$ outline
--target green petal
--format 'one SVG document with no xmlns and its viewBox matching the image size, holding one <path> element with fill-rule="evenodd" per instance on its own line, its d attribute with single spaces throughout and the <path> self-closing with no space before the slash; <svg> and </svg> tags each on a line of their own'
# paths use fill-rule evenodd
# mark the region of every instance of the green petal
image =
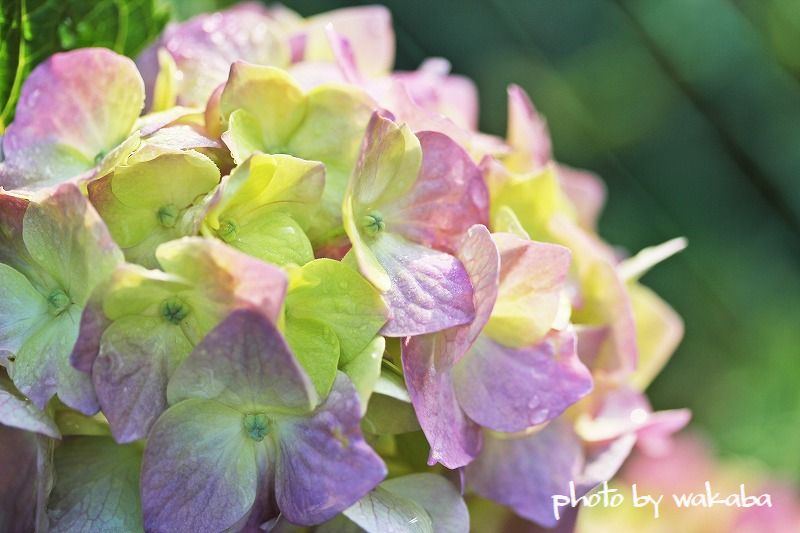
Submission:
<svg viewBox="0 0 800 533">
<path fill-rule="evenodd" d="M 139 491 L 139 474 L 143 450 L 139 444 L 119 445 L 108 437 L 76 437 L 67 439 L 54 453 L 55 483 L 48 504 L 48 514 L 52 531 L 70 532 L 90 531 L 100 533 L 112 533 L 122 531 L 133 532 L 143 532 Z"/>
<path fill-rule="evenodd" d="M 488 178 L 491 202 L 491 218 L 494 226 L 498 224 L 497 217 L 508 215 L 500 213 L 503 206 L 512 210 L 517 216 L 522 227 L 534 240 L 553 241 L 548 223 L 557 213 L 575 221 L 577 214 L 560 187 L 554 167 L 547 166 L 537 173 L 521 175 L 506 175 L 496 179 Z"/>
<path fill-rule="evenodd" d="M 293 265 L 303 265 L 313 260 L 314 256 L 311 244 L 305 233 L 296 221 L 290 216 L 284 213 L 276 212 L 266 212 L 259 218 L 255 219 L 236 229 L 236 237 L 232 240 L 225 240 L 229 245 L 251 256 L 279 266 Z"/>
<path fill-rule="evenodd" d="M 269 152 L 282 151 L 278 148 L 286 146 L 292 134 L 298 127 L 306 115 L 307 102 L 302 90 L 284 70 L 251 64 L 239 61 L 233 64 L 228 82 L 221 96 L 220 105 L 223 116 L 226 120 L 236 109 L 242 109 L 253 115 L 259 127 L 261 151 Z"/>
<path fill-rule="evenodd" d="M 80 306 L 84 305 L 94 287 L 107 278 L 122 258 L 119 249 L 111 239 L 105 225 L 74 184 L 64 184 L 40 202 L 32 202 L 25 213 L 23 221 L 23 239 L 30 254 L 39 267 L 50 275 L 60 286 L 49 288 L 63 290 L 73 302 Z"/>
<path fill-rule="evenodd" d="M 143 460 L 141 482 L 142 506 L 145 530 L 150 531 L 223 531 L 235 524 L 247 514 L 255 501 L 258 476 L 255 443 L 245 433 L 242 413 L 215 401 L 190 399 L 181 402 L 164 412 L 150 432 Z"/>
<path fill-rule="evenodd" d="M 286 322 L 296 319 L 323 320 L 337 335 L 342 352 L 341 363 L 345 364 L 365 350 L 368 344 L 372 341 L 386 321 L 387 313 L 384 303 L 378 291 L 356 271 L 343 263 L 328 259 L 319 259 L 311 262 L 292 273 L 285 305 Z"/>
<path fill-rule="evenodd" d="M 26 277 L 6 264 L 0 263 L 0 351 L 16 352 L 30 335 L 40 326 L 42 322 L 50 318 L 47 301 L 30 283 Z"/>
<path fill-rule="evenodd" d="M 66 404 L 74 407 L 92 405 L 97 406 L 89 375 L 74 369 L 70 364 L 70 355 L 77 339 L 81 312 L 73 305 L 59 315 L 43 324 L 21 347 L 9 372 L 10 376 L 19 390 L 31 399 L 39 408 L 43 408 L 49 399 L 56 393 Z"/>
<path fill-rule="evenodd" d="M 208 213 L 207 222 L 216 229 L 222 220 L 231 219 L 241 224 L 247 222 L 252 217 L 258 217 L 266 207 L 290 214 L 305 227 L 312 217 L 315 205 L 319 202 L 325 182 L 325 168 L 321 163 L 300 159 L 286 155 L 259 154 L 252 157 L 236 168 L 222 186 L 220 198 Z"/>
<path fill-rule="evenodd" d="M 326 85 L 315 88 L 307 94 L 307 110 L 305 119 L 292 136 L 288 144 L 288 152 L 309 160 L 322 161 L 328 166 L 351 169 L 355 164 L 366 126 L 374 109 L 375 105 L 366 93 L 351 86 L 338 86 Z M 346 184 L 342 182 L 340 191 Z"/>
<path fill-rule="evenodd" d="M 369 401 L 378 380 L 381 374 L 381 367 L 385 345 L 385 338 L 378 336 L 360 353 L 342 366 L 342 370 L 350 379 L 353 383 L 359 396 L 361 405 L 362 415 L 366 412 Z"/>
<path fill-rule="evenodd" d="M 251 156 L 264 151 L 265 149 L 260 125 L 257 117 L 251 113 L 243 109 L 237 109 L 230 114 L 228 121 L 228 129 L 222 134 L 222 138 L 229 149 L 233 159 L 236 164 L 241 164 Z"/>
<path fill-rule="evenodd" d="M 421 505 L 408 498 L 400 497 L 380 486 L 368 494 L 354 505 L 344 511 L 344 515 L 364 529 L 367 533 L 380 533 L 389 531 L 407 533 L 434 533 L 433 524 L 429 515 Z"/>
<path fill-rule="evenodd" d="M 286 321 L 285 336 L 288 344 L 297 360 L 306 372 L 314 386 L 320 399 L 327 397 L 335 378 L 339 361 L 340 348 L 337 336 L 328 326 L 316 320 L 291 319 Z"/>
<path fill-rule="evenodd" d="M 195 151 L 175 151 L 164 149 L 156 157 L 117 168 L 114 173 L 90 185 L 89 190 L 90 199 L 106 222 L 112 235 L 122 248 L 131 248 L 148 241 L 147 250 L 139 250 L 137 254 L 152 255 L 156 246 L 182 233 L 181 220 L 187 209 L 219 183 L 219 170 L 209 158 Z M 162 237 L 147 240 L 155 233 L 161 233 Z"/>
<path fill-rule="evenodd" d="M 191 285 L 185 280 L 177 276 L 154 270 L 148 270 L 137 265 L 123 264 L 116 269 L 109 284 L 104 293 L 103 310 L 106 316 L 111 320 L 116 320 L 124 316 L 133 315 L 139 315 L 158 316 L 158 307 L 163 300 L 176 293 L 190 289 Z"/>
</svg>

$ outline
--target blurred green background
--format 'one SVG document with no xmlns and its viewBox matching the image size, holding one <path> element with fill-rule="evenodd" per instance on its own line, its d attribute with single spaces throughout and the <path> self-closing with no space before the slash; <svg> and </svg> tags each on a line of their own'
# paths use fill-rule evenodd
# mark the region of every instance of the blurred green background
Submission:
<svg viewBox="0 0 800 533">
<path fill-rule="evenodd" d="M 481 127 L 490 133 L 504 133 L 506 120 L 506 86 L 514 81 L 525 87 L 549 122 L 558 160 L 598 172 L 608 184 L 609 200 L 601 224 L 601 233 L 610 241 L 631 252 L 682 234 L 689 238 L 689 250 L 655 269 L 644 279 L 680 312 L 686 323 L 686 336 L 678 352 L 649 390 L 655 408 L 691 407 L 694 426 L 710 435 L 722 454 L 755 457 L 780 474 L 800 481 L 800 3 L 796 0 L 386 0 L 393 13 L 398 40 L 397 68 L 414 69 L 428 55 L 449 58 L 455 71 L 475 79 L 481 94 Z M 287 0 L 285 5 L 305 15 L 361 3 L 332 0 Z"/>
<path fill-rule="evenodd" d="M 558 160 L 600 173 L 609 187 L 609 201 L 600 224 L 604 238 L 631 252 L 679 235 L 688 236 L 690 249 L 651 272 L 644 280 L 678 310 L 686 321 L 686 337 L 677 354 L 649 389 L 655 408 L 691 407 L 694 427 L 706 432 L 724 455 L 754 457 L 782 475 L 800 481 L 800 178 L 800 0 L 385 0 L 393 13 L 398 41 L 397 68 L 414 69 L 429 55 L 449 58 L 455 71 L 473 78 L 481 89 L 481 129 L 501 135 L 506 127 L 506 86 L 514 81 L 527 89 L 540 111 L 548 118 Z M 170 8 L 177 19 L 226 6 L 232 0 L 3 0 L 0 11 L 0 87 L 8 94 L 32 65 L 58 49 L 98 43 L 132 55 L 162 26 Z M 305 15 L 367 2 L 332 0 L 285 0 L 287 6 Z M 0 124 L 10 119 L 12 104 L 0 107 Z"/>
</svg>

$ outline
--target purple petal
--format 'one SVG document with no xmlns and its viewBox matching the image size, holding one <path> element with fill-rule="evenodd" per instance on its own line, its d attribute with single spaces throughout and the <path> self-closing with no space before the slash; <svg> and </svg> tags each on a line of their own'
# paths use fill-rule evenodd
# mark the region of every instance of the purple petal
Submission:
<svg viewBox="0 0 800 533">
<path fill-rule="evenodd" d="M 131 442 L 145 437 L 151 426 L 167 406 L 165 393 L 167 382 L 177 363 L 191 351 L 192 346 L 182 333 L 176 331 L 175 326 L 165 322 L 160 318 L 137 316 L 128 316 L 115 321 L 103 333 L 99 351 L 92 368 L 92 379 L 103 413 L 108 420 L 115 440 L 120 443 Z"/>
<path fill-rule="evenodd" d="M 204 106 L 214 89 L 226 80 L 232 63 L 241 60 L 263 65 L 288 66 L 289 52 L 287 44 L 276 29 L 277 23 L 270 18 L 266 7 L 253 2 L 239 5 L 217 13 L 198 15 L 183 23 L 172 25 L 166 29 L 160 41 L 144 52 L 137 60 L 147 82 L 148 103 L 151 98 L 157 74 L 157 49 L 163 47 L 172 55 L 180 75 L 178 90 L 178 104 L 186 106 Z"/>
<path fill-rule="evenodd" d="M 417 133 L 423 153 L 422 165 L 413 188 L 401 198 L 384 209 L 388 231 L 399 233 L 411 241 L 450 252 L 454 251 L 466 231 L 474 224 L 488 225 L 489 211 L 488 192 L 480 171 L 463 148 L 444 134 L 429 131 Z"/>
<path fill-rule="evenodd" d="M 343 374 L 339 373 L 327 399 L 310 418 L 297 418 L 280 428 L 281 436 L 279 457 L 276 474 L 276 496 L 281 512 L 290 522 L 302 525 L 318 524 L 332 517 L 353 504 L 379 483 L 387 474 L 386 468 L 379 456 L 364 441 L 360 428 L 360 406 L 355 388 Z"/>
<path fill-rule="evenodd" d="M 530 99 L 523 89 L 515 84 L 508 87 L 508 120 L 507 141 L 514 151 L 504 161 L 512 171 L 522 172 L 542 167 L 552 159 L 552 151 L 550 137 L 546 122 L 538 113 Z"/>
<path fill-rule="evenodd" d="M 293 38 L 297 42 L 302 39 L 304 43 L 303 59 L 313 61 L 328 60 L 331 52 L 325 27 L 331 26 L 334 31 L 349 42 L 355 55 L 356 64 L 361 72 L 369 76 L 379 76 L 388 73 L 394 64 L 395 40 L 390 11 L 385 6 L 371 6 L 342 8 L 320 14 L 307 19 L 305 28 Z"/>
<path fill-rule="evenodd" d="M 36 187 L 52 185 L 80 175 L 94 167 L 104 156 L 128 137 L 142 108 L 144 100 L 144 88 L 141 78 L 132 61 L 107 49 L 99 48 L 88 48 L 55 54 L 34 69 L 23 86 L 14 121 L 7 129 L 2 141 L 6 165 L 22 172 L 28 182 L 9 184 L 13 187 L 29 186 Z"/>
<path fill-rule="evenodd" d="M 10 381 L 0 377 L 0 424 L 40 434 L 54 438 L 60 438 L 61 434 L 55 423 L 46 412 L 40 410 L 29 401 L 17 393 Z"/>
<path fill-rule="evenodd" d="M 240 309 L 233 312 L 209 334 L 205 338 L 175 372 L 170 380 L 167 395 L 171 405 L 189 398 L 213 399 L 231 406 L 248 406 L 273 407 L 303 412 L 309 412 L 317 403 L 316 393 L 308 377 L 295 359 L 281 335 L 267 317 L 253 310 Z"/>
<path fill-rule="evenodd" d="M 29 204 L 30 200 L 6 192 L 0 189 L 0 261 L 18 269 L 22 268 L 27 261 L 28 255 L 24 247 L 22 232 L 24 216 Z"/>
<path fill-rule="evenodd" d="M 7 533 L 29 533 L 36 530 L 37 485 L 39 456 L 39 438 L 33 433 L 0 425 L 0 448 L 3 452 L 0 456 L 0 531 Z"/>
<path fill-rule="evenodd" d="M 467 467 L 468 486 L 478 494 L 511 508 L 516 514 L 547 527 L 554 527 L 557 523 L 553 509 L 552 495 L 569 495 L 569 483 L 574 482 L 576 496 L 584 495 L 600 482 L 611 479 L 631 450 L 635 437 L 628 435 L 587 452 L 567 420 L 556 420 L 531 435 L 502 437 L 490 434 L 486 436 L 480 456 Z"/>
<path fill-rule="evenodd" d="M 442 58 L 432 58 L 424 61 L 418 70 L 409 72 L 398 72 L 393 74 L 393 78 L 403 83 L 415 103 L 426 110 L 440 113 L 448 117 L 460 127 L 469 130 L 476 130 L 478 118 L 478 96 L 477 89 L 473 81 L 463 76 L 450 74 L 450 64 Z"/>
<path fill-rule="evenodd" d="M 245 517 L 254 504 L 257 488 L 257 470 L 256 449 L 243 430 L 241 413 L 214 401 L 192 399 L 179 403 L 168 410 L 158 419 L 149 436 L 143 458 L 141 481 L 142 508 L 145 532 L 154 533 L 172 533 L 178 531 L 225 531 Z"/>
<path fill-rule="evenodd" d="M 456 366 L 453 373 L 456 393 L 460 405 L 471 419 L 485 427 L 504 432 L 517 432 L 553 419 L 592 390 L 592 377 L 588 370 L 577 357 L 575 332 L 569 331 L 552 333 L 539 343 L 530 347 L 517 349 L 506 347 L 482 336 Z"/>
<path fill-rule="evenodd" d="M 475 226 L 469 230 L 457 255 L 469 273 L 471 283 L 474 288 L 475 318 L 470 324 L 423 336 L 412 337 L 405 342 L 402 348 L 402 360 L 407 387 L 421 426 L 431 447 L 429 463 L 440 462 L 449 468 L 457 468 L 470 462 L 478 453 L 481 443 L 481 435 L 477 425 L 467 418 L 457 401 L 453 387 L 451 371 L 453 366 L 467 351 L 479 334 L 488 319 L 495 301 L 499 279 L 499 254 L 487 229 L 482 226 Z"/>
<path fill-rule="evenodd" d="M 370 245 L 380 265 L 386 270 L 392 285 L 384 294 L 391 316 L 381 331 L 382 335 L 393 337 L 415 336 L 438 331 L 471 322 L 475 317 L 473 290 L 468 273 L 460 261 L 451 255 L 428 248 L 387 233 L 382 235 Z"/>
</svg>

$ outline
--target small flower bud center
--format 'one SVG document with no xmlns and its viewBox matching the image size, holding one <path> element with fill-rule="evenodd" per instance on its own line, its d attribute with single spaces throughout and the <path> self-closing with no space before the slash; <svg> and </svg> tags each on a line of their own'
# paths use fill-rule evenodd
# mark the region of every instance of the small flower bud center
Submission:
<svg viewBox="0 0 800 533">
<path fill-rule="evenodd" d="M 363 216 L 361 221 L 361 225 L 367 235 L 371 236 L 375 236 L 383 230 L 385 229 L 385 223 L 382 215 L 377 210 Z"/>
<path fill-rule="evenodd" d="M 227 243 L 233 242 L 237 238 L 238 232 L 238 225 L 232 220 L 227 220 L 221 221 L 219 228 L 216 233 L 220 239 Z"/>
<path fill-rule="evenodd" d="M 243 416 L 243 425 L 249 437 L 256 442 L 264 441 L 263 440 L 269 432 L 270 421 L 264 413 L 250 413 Z"/>
<path fill-rule="evenodd" d="M 160 313 L 163 319 L 173 324 L 178 324 L 186 318 L 190 314 L 191 310 L 190 306 L 177 296 L 172 296 L 162 301 L 160 305 Z"/>
<path fill-rule="evenodd" d="M 157 216 L 159 221 L 162 226 L 166 228 L 170 228 L 174 227 L 177 222 L 178 218 L 179 212 L 178 208 L 173 204 L 168 204 L 158 209 Z"/>
<path fill-rule="evenodd" d="M 50 292 L 47 298 L 50 308 L 50 313 L 56 316 L 60 314 L 72 303 L 68 295 L 61 289 L 55 289 Z"/>
</svg>

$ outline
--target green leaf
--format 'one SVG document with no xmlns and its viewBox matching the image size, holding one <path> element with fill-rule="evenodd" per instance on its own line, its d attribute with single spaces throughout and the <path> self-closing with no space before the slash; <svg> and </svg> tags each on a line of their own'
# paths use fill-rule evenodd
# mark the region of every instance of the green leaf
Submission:
<svg viewBox="0 0 800 533">
<path fill-rule="evenodd" d="M 169 17 L 169 11 L 157 0 L 100 0 L 89 2 L 82 0 L 19 0 L 11 2 L 3 2 L 0 8 L 0 105 L 0 134 L 13 118 L 14 109 L 24 80 L 35 66 L 56 52 L 89 46 L 105 47 L 133 58 L 161 32 Z"/>
<path fill-rule="evenodd" d="M 143 448 L 138 444 L 118 445 L 110 437 L 69 437 L 55 450 L 54 461 L 56 482 L 48 504 L 48 512 L 51 522 L 51 531 L 60 533 L 90 531 L 99 533 L 124 531 L 133 533 L 143 531 L 141 516 L 139 490 L 139 475 Z"/>
</svg>

